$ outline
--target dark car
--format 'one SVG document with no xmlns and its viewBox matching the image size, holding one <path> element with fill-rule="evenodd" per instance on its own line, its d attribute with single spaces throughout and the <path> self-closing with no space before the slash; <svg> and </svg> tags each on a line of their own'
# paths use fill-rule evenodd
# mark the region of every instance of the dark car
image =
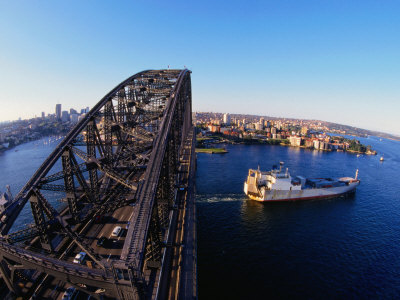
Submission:
<svg viewBox="0 0 400 300">
<path fill-rule="evenodd" d="M 105 218 L 104 215 L 97 215 L 94 217 L 95 223 L 104 223 Z"/>
<path fill-rule="evenodd" d="M 104 237 L 99 238 L 97 241 L 97 243 L 96 243 L 98 247 L 104 247 L 106 244 L 108 240 L 107 238 L 103 236 Z"/>
<path fill-rule="evenodd" d="M 67 288 L 62 297 L 62 300 L 67 300 L 72 299 L 73 295 L 74 295 L 76 290 L 74 289 L 76 288 L 70 287 L 68 288 Z"/>
</svg>

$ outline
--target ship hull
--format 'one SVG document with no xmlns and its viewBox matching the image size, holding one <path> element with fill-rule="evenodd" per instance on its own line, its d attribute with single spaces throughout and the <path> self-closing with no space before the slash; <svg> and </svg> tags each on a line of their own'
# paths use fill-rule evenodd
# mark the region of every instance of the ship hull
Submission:
<svg viewBox="0 0 400 300">
<path fill-rule="evenodd" d="M 261 202 L 272 202 L 295 201 L 307 200 L 322 199 L 327 199 L 336 197 L 350 193 L 354 192 L 356 188 L 359 184 L 359 180 L 355 180 L 354 182 L 350 182 L 348 185 L 339 187 L 321 188 L 317 188 L 298 190 L 271 190 L 259 191 L 256 193 L 249 192 L 249 189 L 246 181 L 245 183 L 244 190 L 246 194 L 250 199 Z"/>
</svg>

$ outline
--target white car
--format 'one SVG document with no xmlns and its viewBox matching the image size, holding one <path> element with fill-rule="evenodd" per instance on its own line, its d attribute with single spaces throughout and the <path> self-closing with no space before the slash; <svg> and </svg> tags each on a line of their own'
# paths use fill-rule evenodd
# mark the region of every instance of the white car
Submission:
<svg viewBox="0 0 400 300">
<path fill-rule="evenodd" d="M 74 259 L 73 262 L 76 263 L 82 264 L 85 259 L 86 255 L 86 253 L 85 252 L 81 252 L 77 254 Z"/>
<path fill-rule="evenodd" d="M 116 226 L 113 231 L 112 234 L 112 236 L 119 236 L 119 233 L 120 235 L 122 229 L 121 226 Z"/>
</svg>

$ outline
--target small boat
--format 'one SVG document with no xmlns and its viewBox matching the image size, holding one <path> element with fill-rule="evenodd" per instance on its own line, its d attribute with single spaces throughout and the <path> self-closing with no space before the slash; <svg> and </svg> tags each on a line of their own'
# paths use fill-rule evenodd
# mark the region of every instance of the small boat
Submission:
<svg viewBox="0 0 400 300">
<path fill-rule="evenodd" d="M 336 179 L 328 178 L 307 178 L 300 176 L 292 177 L 287 168 L 285 172 L 282 171 L 283 162 L 281 162 L 279 170 L 275 164 L 271 171 L 263 172 L 258 169 L 256 170 L 250 169 L 248 175 L 247 179 L 244 183 L 244 192 L 250 199 L 262 202 L 293 201 L 300 200 L 325 199 L 340 196 L 355 191 L 356 187 L 361 183 L 358 178 L 358 168 L 354 177 L 344 177 Z"/>
<path fill-rule="evenodd" d="M 384 161 L 384 159 L 383 154 L 380 158 L 380 161 Z"/>
</svg>

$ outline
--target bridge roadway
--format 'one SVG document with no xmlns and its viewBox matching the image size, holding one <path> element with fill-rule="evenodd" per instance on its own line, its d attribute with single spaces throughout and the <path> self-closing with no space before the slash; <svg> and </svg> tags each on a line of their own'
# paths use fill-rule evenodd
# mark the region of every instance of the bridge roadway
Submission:
<svg viewBox="0 0 400 300">
<path fill-rule="evenodd" d="M 173 221 L 176 225 L 170 235 L 167 242 L 168 246 L 164 252 L 162 272 L 167 274 L 167 276 L 161 276 L 160 284 L 155 298 L 160 299 L 197 299 L 197 241 L 195 199 L 195 185 L 194 181 L 196 168 L 195 137 L 192 140 L 188 139 L 184 147 L 182 155 L 180 158 L 181 165 L 180 172 L 182 174 L 181 183 L 181 188 L 177 195 L 177 207 Z"/>
</svg>

